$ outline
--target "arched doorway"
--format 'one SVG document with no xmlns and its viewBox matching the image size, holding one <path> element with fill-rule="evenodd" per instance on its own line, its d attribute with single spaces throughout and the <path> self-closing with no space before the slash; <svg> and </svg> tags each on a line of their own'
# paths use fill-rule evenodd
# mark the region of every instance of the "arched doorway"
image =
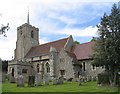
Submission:
<svg viewBox="0 0 120 94">
<path fill-rule="evenodd" d="M 14 68 L 12 68 L 12 77 L 14 77 Z"/>
</svg>

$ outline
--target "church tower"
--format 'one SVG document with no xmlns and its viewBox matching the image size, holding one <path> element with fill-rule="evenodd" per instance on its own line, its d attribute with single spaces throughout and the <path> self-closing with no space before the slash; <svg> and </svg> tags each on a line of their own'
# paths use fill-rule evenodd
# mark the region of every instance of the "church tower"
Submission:
<svg viewBox="0 0 120 94">
<path fill-rule="evenodd" d="M 29 17 L 29 12 L 28 10 L 27 23 L 23 24 L 23 25 L 18 27 L 17 30 L 17 39 L 16 43 L 15 56 L 15 60 L 18 60 L 23 59 L 30 49 L 34 46 L 40 45 L 39 44 L 39 29 L 31 25 L 30 26 Z"/>
</svg>

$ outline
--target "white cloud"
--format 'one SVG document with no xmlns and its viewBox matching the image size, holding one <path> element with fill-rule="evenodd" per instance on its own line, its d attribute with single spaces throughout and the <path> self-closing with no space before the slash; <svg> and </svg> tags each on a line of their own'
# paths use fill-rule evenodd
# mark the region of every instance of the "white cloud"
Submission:
<svg viewBox="0 0 120 94">
<path fill-rule="evenodd" d="M 10 40 L 8 40 L 7 37 L 1 37 L 0 40 L 0 58 L 4 59 L 2 60 L 8 59 L 8 60 L 12 59 L 12 56 L 14 56 L 15 43 L 15 39 L 10 38 L 12 39 Z"/>
<path fill-rule="evenodd" d="M 97 36 L 97 27 L 94 27 L 90 26 L 88 27 L 87 27 L 83 29 L 76 28 L 78 29 L 72 28 L 66 28 L 62 30 L 58 31 L 57 30 L 57 34 L 59 32 L 60 34 L 71 35 L 75 36 L 76 37 L 88 37 L 92 36 L 90 37 Z"/>
<path fill-rule="evenodd" d="M 40 33 L 52 34 L 56 34 L 58 35 L 60 34 L 71 35 L 71 34 L 75 36 L 94 36 L 96 31 L 96 27 L 92 27 L 92 26 L 87 27 L 83 30 L 84 29 L 78 29 L 67 27 L 70 24 L 80 23 L 88 21 L 87 17 L 81 17 L 80 21 L 75 15 L 77 14 L 72 15 L 75 17 L 69 17 L 73 14 L 70 12 L 79 8 L 79 16 L 83 13 L 87 15 L 87 12 L 85 12 L 82 6 L 84 6 L 85 2 L 117 2 L 117 0 L 103 0 L 99 1 L 93 0 L 55 0 L 1 0 L 0 3 L 0 14 L 2 14 L 2 18 L 0 15 L 0 25 L 2 22 L 5 26 L 9 21 L 10 25 L 10 29 L 7 33 L 7 38 L 1 37 L 1 34 L 0 37 L 0 58 L 5 59 L 11 59 L 11 58 L 14 54 L 14 48 L 15 50 L 17 31 L 17 27 L 23 24 L 27 21 L 26 16 L 27 18 L 27 8 L 29 5 L 30 15 L 30 23 L 36 26 L 40 29 Z M 68 25 L 63 28 L 59 28 L 59 24 L 51 21 L 53 19 L 59 20 L 67 24 Z M 41 37 L 40 43 L 44 43 L 48 42 L 48 39 L 41 36 L 40 39 Z M 94 15 L 92 15 L 90 19 L 94 19 Z M 65 14 L 60 14 L 63 12 Z M 98 8 L 98 6 L 94 8 Z M 78 11 L 75 12 L 78 13 Z M 95 13 L 97 13 L 96 10 Z M 104 8 L 103 5 L 102 7 Z M 100 15 L 99 12 L 98 14 Z"/>
<path fill-rule="evenodd" d="M 77 19 L 73 18 L 65 17 L 66 16 L 61 16 L 59 19 L 63 22 L 67 24 L 76 24 L 78 22 Z"/>
<path fill-rule="evenodd" d="M 49 42 L 47 38 L 45 36 L 44 38 L 40 38 L 39 41 L 40 44 L 43 44 Z"/>
</svg>

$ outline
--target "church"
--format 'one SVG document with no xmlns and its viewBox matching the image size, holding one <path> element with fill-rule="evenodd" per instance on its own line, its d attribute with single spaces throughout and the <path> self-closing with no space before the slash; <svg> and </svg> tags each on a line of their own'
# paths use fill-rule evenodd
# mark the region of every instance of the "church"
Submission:
<svg viewBox="0 0 120 94">
<path fill-rule="evenodd" d="M 28 16 L 27 23 L 24 24 L 18 27 L 17 28 L 17 35 L 16 48 L 14 51 L 14 59 L 9 62 L 8 65 L 8 74 L 10 74 L 11 73 L 14 78 L 17 79 L 18 75 L 20 75 L 22 74 L 26 81 L 29 75 L 34 75 L 37 73 L 39 73 L 44 77 L 45 74 L 48 74 L 51 79 L 55 77 L 59 77 L 62 76 L 67 80 L 71 79 L 75 81 L 78 77 L 80 75 L 81 75 L 87 78 L 89 77 L 93 78 L 98 76 L 96 75 L 104 70 L 100 67 L 96 67 L 91 65 L 93 50 L 93 48 L 95 44 L 95 42 L 89 42 L 81 44 L 74 44 L 74 40 L 71 34 L 69 37 L 68 37 L 50 42 L 43 44 L 39 44 L 39 29 L 29 23 L 29 13 Z"/>
</svg>

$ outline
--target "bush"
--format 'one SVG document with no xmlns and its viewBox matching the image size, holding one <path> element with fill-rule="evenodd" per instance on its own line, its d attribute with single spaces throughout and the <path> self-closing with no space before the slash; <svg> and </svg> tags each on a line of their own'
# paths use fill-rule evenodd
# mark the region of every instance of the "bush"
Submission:
<svg viewBox="0 0 120 94">
<path fill-rule="evenodd" d="M 119 74 L 115 75 L 117 76 L 116 79 L 116 85 L 120 86 L 120 75 Z"/>
<path fill-rule="evenodd" d="M 109 74 L 107 72 L 103 72 L 105 73 L 98 74 L 98 84 L 110 84 L 109 79 Z"/>
<path fill-rule="evenodd" d="M 70 78 L 66 81 L 72 81 L 73 79 L 74 78 Z"/>
</svg>

